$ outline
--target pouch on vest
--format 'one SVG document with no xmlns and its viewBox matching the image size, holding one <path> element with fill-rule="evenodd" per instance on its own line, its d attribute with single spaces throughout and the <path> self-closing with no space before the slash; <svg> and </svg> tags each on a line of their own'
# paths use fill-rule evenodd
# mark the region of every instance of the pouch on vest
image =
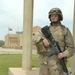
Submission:
<svg viewBox="0 0 75 75">
<path fill-rule="evenodd" d="M 47 52 L 47 51 L 42 41 L 41 41 L 37 43 L 36 42 L 37 52 L 38 54 L 43 55 Z"/>
</svg>

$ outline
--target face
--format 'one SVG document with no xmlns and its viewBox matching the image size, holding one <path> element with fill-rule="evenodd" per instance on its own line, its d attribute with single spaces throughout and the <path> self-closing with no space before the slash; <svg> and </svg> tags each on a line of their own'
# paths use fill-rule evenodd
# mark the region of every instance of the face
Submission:
<svg viewBox="0 0 75 75">
<path fill-rule="evenodd" d="M 50 18 L 51 22 L 57 22 L 59 19 L 59 15 L 57 14 L 52 14 Z"/>
</svg>

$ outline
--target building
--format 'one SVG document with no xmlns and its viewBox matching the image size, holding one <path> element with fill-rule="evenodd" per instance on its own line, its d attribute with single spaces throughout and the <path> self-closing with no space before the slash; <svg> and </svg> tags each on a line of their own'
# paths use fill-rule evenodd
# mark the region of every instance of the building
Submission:
<svg viewBox="0 0 75 75">
<path fill-rule="evenodd" d="M 22 48 L 23 40 L 23 35 L 21 34 L 7 34 L 5 37 L 5 42 L 4 47 L 7 48 Z"/>
<path fill-rule="evenodd" d="M 5 37 L 5 42 L 4 47 L 7 48 L 22 48 L 23 44 L 23 36 L 22 32 L 18 32 L 15 34 L 7 34 Z M 42 28 L 38 26 L 34 26 L 36 27 L 33 27 L 33 32 L 36 32 Z"/>
</svg>

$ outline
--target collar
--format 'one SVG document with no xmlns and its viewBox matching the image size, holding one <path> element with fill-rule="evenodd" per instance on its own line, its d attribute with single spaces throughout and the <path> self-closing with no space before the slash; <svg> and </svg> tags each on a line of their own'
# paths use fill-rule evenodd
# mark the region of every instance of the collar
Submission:
<svg viewBox="0 0 75 75">
<path fill-rule="evenodd" d="M 57 26 L 61 25 L 61 22 L 56 22 L 54 23 L 50 23 L 51 26 Z"/>
</svg>

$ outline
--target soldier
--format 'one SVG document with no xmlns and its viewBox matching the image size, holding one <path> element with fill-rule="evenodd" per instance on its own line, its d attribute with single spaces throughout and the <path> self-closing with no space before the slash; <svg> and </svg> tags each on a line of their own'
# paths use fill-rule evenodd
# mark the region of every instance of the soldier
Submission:
<svg viewBox="0 0 75 75">
<path fill-rule="evenodd" d="M 72 56 L 74 52 L 74 47 L 73 38 L 69 29 L 63 25 L 62 26 L 61 22 L 63 19 L 63 15 L 60 9 L 58 8 L 52 8 L 49 13 L 48 17 L 50 21 L 51 21 L 50 26 L 49 28 L 51 33 L 52 33 L 52 37 L 53 36 L 55 40 L 59 42 L 59 45 L 62 51 L 62 53 L 60 53 L 57 55 L 53 54 L 53 55 L 49 57 L 45 55 L 50 49 L 51 48 L 50 43 L 48 40 L 49 39 L 46 39 L 44 35 L 43 35 L 41 31 L 39 31 L 33 34 L 33 41 L 35 44 L 37 48 L 37 51 L 39 55 L 40 61 L 40 71 L 39 75 L 65 75 L 65 74 L 59 61 L 59 59 L 63 58 L 64 57 L 68 58 Z M 66 63 L 66 58 L 65 61 Z"/>
</svg>

